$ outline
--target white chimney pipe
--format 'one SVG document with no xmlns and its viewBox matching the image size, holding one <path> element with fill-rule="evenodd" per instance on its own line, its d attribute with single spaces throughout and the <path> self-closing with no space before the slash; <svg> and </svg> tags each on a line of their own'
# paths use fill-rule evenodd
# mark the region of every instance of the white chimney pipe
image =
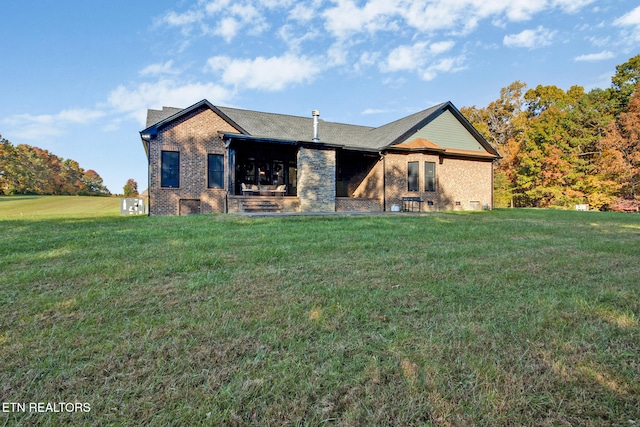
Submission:
<svg viewBox="0 0 640 427">
<path fill-rule="evenodd" d="M 315 142 L 319 142 L 318 129 L 318 118 L 320 114 L 320 110 L 314 110 L 313 109 L 312 114 L 314 120 L 313 125 L 313 137 L 312 141 Z"/>
</svg>

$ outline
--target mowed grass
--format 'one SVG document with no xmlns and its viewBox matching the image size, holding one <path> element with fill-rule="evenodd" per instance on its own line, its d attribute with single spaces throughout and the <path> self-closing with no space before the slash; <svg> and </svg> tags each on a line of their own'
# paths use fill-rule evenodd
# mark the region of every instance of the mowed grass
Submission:
<svg viewBox="0 0 640 427">
<path fill-rule="evenodd" d="M 84 217 L 89 216 L 93 217 L 100 216 L 119 215 L 120 211 L 120 198 L 110 197 L 66 196 L 43 196 L 35 195 L 33 196 L 0 196 L 0 218 L 4 219 L 20 217 L 48 217 L 65 216 Z"/>
<path fill-rule="evenodd" d="M 404 215 L 251 218 L 229 215 L 179 217 L 51 216 L 0 219 L 0 401 L 5 402 L 87 402 L 89 413 L 0 413 L 0 424 L 17 425 L 418 425 L 593 425 L 631 426 L 640 424 L 640 215 L 532 210 L 499 210 L 487 212 Z"/>
</svg>

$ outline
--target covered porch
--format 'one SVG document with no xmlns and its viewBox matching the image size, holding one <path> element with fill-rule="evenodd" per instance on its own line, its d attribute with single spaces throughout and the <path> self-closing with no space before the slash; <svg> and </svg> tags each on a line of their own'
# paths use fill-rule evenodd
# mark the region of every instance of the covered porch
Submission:
<svg viewBox="0 0 640 427">
<path fill-rule="evenodd" d="M 226 135 L 229 150 L 227 210 L 232 213 L 253 212 L 272 212 L 343 211 L 375 212 L 384 210 L 381 187 L 379 154 L 360 150 L 353 151 L 325 144 L 249 137 L 244 135 Z"/>
<path fill-rule="evenodd" d="M 298 146 L 293 142 L 236 137 L 229 142 L 229 196 L 260 197 L 276 196 L 281 197 L 297 195 L 297 162 Z"/>
</svg>

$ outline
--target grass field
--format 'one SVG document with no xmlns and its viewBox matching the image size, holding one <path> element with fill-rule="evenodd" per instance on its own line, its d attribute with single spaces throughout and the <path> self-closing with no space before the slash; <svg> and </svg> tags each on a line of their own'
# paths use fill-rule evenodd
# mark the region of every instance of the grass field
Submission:
<svg viewBox="0 0 640 427">
<path fill-rule="evenodd" d="M 178 217 L 123 217 L 97 209 L 98 214 L 16 216 L 15 201 L 0 198 L 0 401 L 13 412 L 0 411 L 0 425 L 425 425 L 531 425 L 640 426 L 640 215 L 590 212 L 514 210 L 406 215 L 252 218 L 229 215 Z M 90 412 L 59 413 L 28 411 L 31 403 L 75 402 L 89 404 Z M 10 406 L 6 403 L 25 403 L 25 412 Z"/>
<path fill-rule="evenodd" d="M 120 198 L 108 197 L 66 196 L 39 196 L 0 196 L 0 218 L 4 219 L 20 217 L 60 217 L 58 216 L 91 217 L 100 216 L 119 215 L 120 211 Z"/>
</svg>

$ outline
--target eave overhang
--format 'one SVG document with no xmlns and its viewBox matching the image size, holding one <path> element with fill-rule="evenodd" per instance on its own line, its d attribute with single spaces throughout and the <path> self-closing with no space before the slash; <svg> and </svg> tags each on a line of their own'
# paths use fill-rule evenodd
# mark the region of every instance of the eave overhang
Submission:
<svg viewBox="0 0 640 427">
<path fill-rule="evenodd" d="M 345 145 L 319 142 L 313 141 L 295 140 L 291 140 L 267 137 L 225 132 L 220 134 L 228 148 L 233 142 L 247 143 L 248 142 L 256 143 L 277 144 L 291 145 L 321 150 L 344 150 L 364 152 L 371 152 L 376 153 L 380 151 L 376 149 L 372 149 L 356 147 L 350 147 Z"/>
<path fill-rule="evenodd" d="M 439 148 L 422 148 L 404 147 L 401 145 L 386 148 L 381 152 L 388 153 L 402 154 L 415 153 L 420 153 L 436 155 L 445 158 L 453 158 L 468 159 L 488 161 L 493 161 L 498 159 L 501 157 L 485 152 L 481 152 L 462 150 Z"/>
</svg>

